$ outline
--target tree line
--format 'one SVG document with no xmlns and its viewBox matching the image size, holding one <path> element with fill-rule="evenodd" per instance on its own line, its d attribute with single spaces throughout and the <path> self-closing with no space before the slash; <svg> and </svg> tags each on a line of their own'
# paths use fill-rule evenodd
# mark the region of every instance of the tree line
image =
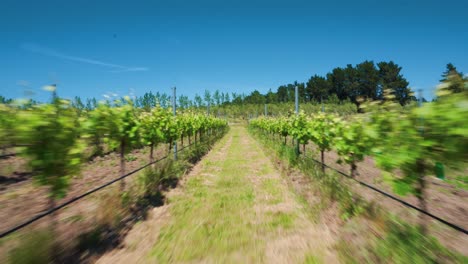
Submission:
<svg viewBox="0 0 468 264">
<path fill-rule="evenodd" d="M 384 91 L 392 94 L 400 104 L 404 105 L 416 100 L 414 93 L 409 87 L 409 83 L 401 73 L 402 67 L 392 61 L 387 62 L 383 61 L 376 63 L 367 60 L 355 65 L 349 64 L 344 67 L 336 67 L 324 76 L 315 74 L 305 82 L 294 82 L 289 84 L 281 85 L 274 91 L 270 90 L 264 94 L 255 89 L 249 94 L 232 92 L 232 93 L 216 90 L 212 92 L 206 89 L 203 95 L 196 93 L 193 99 L 185 95 L 178 95 L 177 100 L 177 106 L 182 109 L 232 105 L 289 103 L 295 101 L 295 87 L 298 87 L 300 103 L 316 103 L 325 102 L 334 104 L 351 102 L 357 104 L 364 100 L 384 100 Z M 151 109 L 157 105 L 166 108 L 172 105 L 172 96 L 165 93 L 155 92 L 157 93 L 148 92 L 143 95 L 131 98 L 137 108 Z M 466 89 L 463 84 L 466 78 L 452 63 L 448 63 L 440 81 L 448 84 L 447 90 L 457 93 Z M 78 109 L 87 110 L 95 109 L 100 102 L 95 98 L 83 99 L 77 96 L 71 100 L 74 107 Z M 12 103 L 11 99 L 0 96 L 0 103 Z M 38 104 L 35 100 L 30 100 L 29 104 Z M 109 104 L 114 100 L 106 99 Z"/>
<path fill-rule="evenodd" d="M 275 93 L 271 89 L 264 95 L 257 91 L 255 91 L 241 99 L 245 102 L 254 104 L 263 103 L 292 102 L 295 100 L 295 87 L 298 87 L 300 102 L 325 102 L 336 103 L 346 101 L 352 102 L 356 104 L 363 100 L 384 100 L 384 91 L 391 93 L 400 104 L 404 105 L 416 100 L 414 93 L 409 87 L 409 83 L 401 72 L 402 68 L 397 64 L 392 61 L 375 63 L 367 60 L 354 66 L 350 64 L 342 68 L 338 66 L 324 76 L 314 75 L 305 83 L 294 82 L 289 84 L 279 86 Z M 449 63 L 442 75 L 441 83 L 448 83 L 450 80 L 449 89 L 453 92 L 460 92 L 464 89 L 463 84 L 464 78 L 463 73 L 459 72 L 453 64 Z"/>
</svg>

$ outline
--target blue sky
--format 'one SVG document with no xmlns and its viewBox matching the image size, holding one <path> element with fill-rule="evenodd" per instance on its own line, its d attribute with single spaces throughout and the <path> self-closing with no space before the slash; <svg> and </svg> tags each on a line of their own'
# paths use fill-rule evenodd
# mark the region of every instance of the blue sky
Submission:
<svg viewBox="0 0 468 264">
<path fill-rule="evenodd" d="M 58 93 L 65 97 L 81 96 L 103 98 L 102 94 L 115 93 L 122 95 L 134 94 L 141 95 L 148 91 L 169 93 L 172 86 L 177 86 L 179 93 L 192 96 L 196 93 L 202 94 L 204 90 L 249 93 L 255 89 L 264 92 L 294 81 L 304 82 L 314 74 L 324 75 L 334 67 L 359 63 L 365 60 L 382 61 L 392 60 L 403 67 L 403 73 L 414 89 L 423 89 L 425 97 L 432 97 L 432 92 L 448 62 L 452 62 L 461 71 L 468 73 L 468 1 L 319 1 L 89 1 L 85 0 L 67 1 L 42 1 L 0 0 L 0 95 L 16 98 L 25 96 L 25 90 L 32 90 L 36 100 L 46 100 L 49 95 L 40 88 L 51 83 L 58 83 Z"/>
</svg>

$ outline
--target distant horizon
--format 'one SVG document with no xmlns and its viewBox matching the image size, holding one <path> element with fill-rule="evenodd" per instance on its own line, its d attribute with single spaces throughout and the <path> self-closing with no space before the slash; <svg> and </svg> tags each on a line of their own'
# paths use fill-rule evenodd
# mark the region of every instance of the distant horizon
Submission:
<svg viewBox="0 0 468 264">
<path fill-rule="evenodd" d="M 184 1 L 165 3 L 157 1 L 127 2 L 101 1 L 81 1 L 77 3 L 67 3 L 53 0 L 21 2 L 5 0 L 0 11 L 0 29 L 4 37 L 0 45 L 0 69 L 3 73 L 0 79 L 0 95 L 9 98 L 23 98 L 28 91 L 34 91 L 33 99 L 40 101 L 49 100 L 48 92 L 41 90 L 44 85 L 57 84 L 59 96 L 70 99 L 74 97 L 104 99 L 103 94 L 132 95 L 141 96 L 146 92 L 171 94 L 171 87 L 177 87 L 178 93 L 194 98 L 196 92 L 202 96 L 205 90 L 243 93 L 247 95 L 256 90 L 263 94 L 280 86 L 296 81 L 303 83 L 315 74 L 323 76 L 334 68 L 369 61 L 392 61 L 402 67 L 402 74 L 409 82 L 409 87 L 416 92 L 422 88 L 424 98 L 430 101 L 447 63 L 453 63 L 461 73 L 468 73 L 468 34 L 464 33 L 468 25 L 468 4 L 464 1 L 453 1 L 448 4 L 438 1 L 410 1 L 375 2 L 370 0 L 321 2 L 297 1 L 243 1 L 232 3 L 209 1 L 192 2 Z"/>
</svg>

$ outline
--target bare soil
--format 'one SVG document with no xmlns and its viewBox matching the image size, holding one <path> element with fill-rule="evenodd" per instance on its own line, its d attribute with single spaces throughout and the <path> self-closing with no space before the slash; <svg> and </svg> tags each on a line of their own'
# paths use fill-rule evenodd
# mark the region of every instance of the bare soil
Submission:
<svg viewBox="0 0 468 264">
<path fill-rule="evenodd" d="M 5 231 L 19 224 L 48 209 L 48 187 L 39 186 L 35 183 L 32 172 L 29 172 L 24 159 L 18 156 L 11 156 L 0 159 L 0 180 L 0 231 Z M 114 212 L 100 212 L 107 202 L 112 201 L 112 193 L 117 193 L 118 183 L 114 185 L 88 197 L 58 211 L 55 215 L 55 219 L 58 223 L 57 228 L 57 239 L 62 245 L 71 242 L 75 248 L 76 238 L 97 226 L 99 220 Z M 97 157 L 85 164 L 80 174 L 70 179 L 70 186 L 66 196 L 55 203 L 58 205 L 120 176 L 119 167 L 120 155 L 114 152 L 101 157 Z M 45 217 L 29 227 L 1 240 L 0 247 L 0 262 L 4 262 L 3 258 L 8 256 L 8 252 L 18 244 L 18 238 L 26 235 L 34 230 L 49 228 L 51 221 L 51 217 Z M 126 166 L 126 172 L 130 172 L 141 167 L 149 162 L 149 147 L 131 151 L 127 156 Z M 153 151 L 155 159 L 168 155 L 168 145 L 161 145 Z M 128 187 L 135 180 L 136 174 L 125 179 Z M 114 242 L 115 238 L 109 238 Z M 179 145 L 179 149 L 183 146 Z"/>
</svg>

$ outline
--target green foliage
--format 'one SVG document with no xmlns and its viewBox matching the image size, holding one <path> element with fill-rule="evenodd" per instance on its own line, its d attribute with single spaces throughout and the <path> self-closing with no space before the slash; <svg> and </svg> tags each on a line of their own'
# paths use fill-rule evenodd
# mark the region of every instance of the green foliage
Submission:
<svg viewBox="0 0 468 264">
<path fill-rule="evenodd" d="M 393 177 L 392 181 L 396 192 L 403 194 L 412 193 L 420 197 L 423 191 L 421 184 L 421 178 L 433 172 L 434 165 L 438 162 L 455 167 L 462 165 L 468 158 L 468 124 L 465 119 L 468 114 L 468 98 L 466 93 L 451 94 L 439 87 L 439 98 L 434 102 L 424 104 L 420 107 L 403 110 L 399 108 L 390 100 L 369 113 L 368 133 L 376 143 L 373 150 L 377 163 L 383 169 L 391 172 L 395 169 L 400 169 L 403 173 L 404 177 Z"/>
<path fill-rule="evenodd" d="M 118 146 L 125 146 L 124 151 L 126 152 L 130 151 L 130 147 L 138 143 L 140 138 L 139 129 L 140 124 L 136 110 L 133 106 L 129 100 L 129 103 L 119 107 L 112 107 L 110 112 L 112 117 L 108 129 L 108 135 L 109 135 L 107 139 L 111 147 L 115 148 Z"/>
<path fill-rule="evenodd" d="M 59 198 L 65 195 L 68 184 L 68 179 L 79 172 L 81 161 L 81 154 L 84 147 L 80 139 L 80 125 L 77 118 L 76 113 L 70 106 L 68 101 L 62 100 L 57 100 L 52 104 L 47 104 L 37 105 L 32 108 L 18 113 L 17 122 L 22 125 L 17 126 L 19 141 L 25 145 L 20 153 L 28 159 L 28 164 L 36 174 L 35 178 L 39 184 L 50 186 L 50 195 L 55 198 Z"/>
<path fill-rule="evenodd" d="M 134 147 L 144 145 L 175 142 L 181 135 L 193 135 L 198 132 L 212 131 L 224 129 L 227 125 L 226 121 L 219 119 L 189 112 L 175 116 L 166 109 L 158 106 L 154 108 L 149 112 L 142 112 L 134 106 L 132 101 L 127 97 L 120 101 L 93 102 L 93 107 L 85 107 L 78 97 L 73 104 L 54 95 L 52 103 L 31 105 L 25 106 L 27 102 L 17 101 L 9 105 L 0 104 L 0 147 L 21 144 L 20 154 L 25 157 L 39 184 L 49 186 L 51 198 L 61 198 L 66 194 L 69 178 L 79 172 L 86 143 L 92 143 L 95 148 L 93 155 L 102 154 L 105 142 L 112 149 L 118 149 L 124 153 L 128 152 Z M 133 156 L 128 156 L 125 160 L 129 161 L 134 160 Z M 120 173 L 124 171 L 123 165 Z"/>
<path fill-rule="evenodd" d="M 311 135 L 311 140 L 318 146 L 321 151 L 327 151 L 331 149 L 336 132 L 335 126 L 339 120 L 335 115 L 331 114 L 322 113 L 318 113 L 312 117 L 312 120 L 309 124 L 308 130 Z"/>
<path fill-rule="evenodd" d="M 17 124 L 16 121 L 17 110 L 13 107 L 5 104 L 0 104 L 0 148 L 15 144 L 16 140 L 15 133 L 15 128 Z"/>
<path fill-rule="evenodd" d="M 453 93 L 458 93 L 463 92 L 468 90 L 468 88 L 465 84 L 467 80 L 463 75 L 463 73 L 459 72 L 453 64 L 449 63 L 446 67 L 446 71 L 445 71 L 442 76 L 444 78 L 439 81 L 443 84 L 443 90 Z"/>
<path fill-rule="evenodd" d="M 438 98 L 435 102 L 426 103 L 421 107 L 408 106 L 403 108 L 392 91 L 386 91 L 384 100 L 363 105 L 368 114 L 345 120 L 332 114 L 320 113 L 308 116 L 302 113 L 297 116 L 274 118 L 258 118 L 250 121 L 250 126 L 261 131 L 266 135 L 273 134 L 285 137 L 292 136 L 304 145 L 310 140 L 317 146 L 322 153 L 334 148 L 340 156 L 339 162 L 344 162 L 351 165 L 351 173 L 353 177 L 356 170 L 356 163 L 363 160 L 366 155 L 373 155 L 377 163 L 383 170 L 391 172 L 398 168 L 404 175 L 384 174 L 385 180 L 392 184 L 395 192 L 402 195 L 410 193 L 416 195 L 419 200 L 422 209 L 426 209 L 424 193 L 425 188 L 424 177 L 434 172 L 434 165 L 440 163 L 453 167 L 462 167 L 468 159 L 468 123 L 465 119 L 468 115 L 468 92 L 452 93 L 445 88 L 445 84 L 439 87 Z M 362 71 L 370 67 L 362 65 Z"/>
<path fill-rule="evenodd" d="M 103 153 L 102 143 L 108 139 L 109 131 L 113 121 L 114 116 L 109 105 L 103 103 L 99 103 L 95 109 L 88 112 L 87 117 L 83 123 L 84 129 L 85 137 L 90 139 L 95 148 L 93 155 L 94 154 L 99 155 Z"/>
<path fill-rule="evenodd" d="M 294 138 L 298 140 L 300 144 L 307 144 L 312 137 L 312 134 L 310 129 L 308 129 L 308 124 L 310 121 L 306 115 L 302 112 L 298 115 L 293 117 L 291 123 L 291 134 Z"/>
<path fill-rule="evenodd" d="M 125 161 L 128 162 L 134 161 L 137 160 L 137 157 L 133 155 L 129 154 L 125 156 Z"/>
<path fill-rule="evenodd" d="M 372 138 L 368 136 L 363 125 L 364 121 L 357 118 L 352 118 L 352 119 L 340 122 L 336 122 L 335 129 L 336 136 L 334 140 L 334 148 L 337 152 L 340 157 L 339 164 L 343 161 L 347 164 L 351 165 L 352 170 L 352 174 L 353 174 L 357 162 L 362 161 L 366 155 L 368 155 L 373 144 Z"/>
<path fill-rule="evenodd" d="M 145 195 L 153 195 L 159 191 L 158 189 L 162 179 L 163 179 L 165 171 L 164 169 L 155 169 L 151 167 L 150 167 L 146 169 L 139 175 L 138 179 L 138 183 L 139 187 Z"/>
<path fill-rule="evenodd" d="M 401 105 L 407 105 L 410 101 L 414 101 L 415 99 L 410 88 L 408 87 L 409 83 L 400 73 L 402 68 L 400 67 L 392 61 L 388 62 L 381 62 L 376 65 L 379 67 L 379 74 L 380 80 L 379 84 L 383 90 L 390 90 L 394 94 L 395 98 Z"/>
</svg>

